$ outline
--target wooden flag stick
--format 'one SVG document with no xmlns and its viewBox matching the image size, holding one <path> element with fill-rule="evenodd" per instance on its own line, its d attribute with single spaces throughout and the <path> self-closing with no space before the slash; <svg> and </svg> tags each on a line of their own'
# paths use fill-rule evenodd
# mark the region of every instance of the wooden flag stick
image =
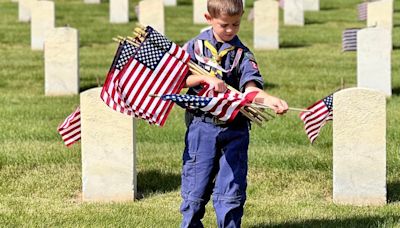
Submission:
<svg viewBox="0 0 400 228">
<path fill-rule="evenodd" d="M 265 108 L 272 109 L 272 108 L 264 104 L 254 102 L 252 103 L 253 107 Z M 289 107 L 288 110 L 294 111 L 305 112 L 312 112 L 312 111 L 304 109 L 298 108 Z"/>
</svg>

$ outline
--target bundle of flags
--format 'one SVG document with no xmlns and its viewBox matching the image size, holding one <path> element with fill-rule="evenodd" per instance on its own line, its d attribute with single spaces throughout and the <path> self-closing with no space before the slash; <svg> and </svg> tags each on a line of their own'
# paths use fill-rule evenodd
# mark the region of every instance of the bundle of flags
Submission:
<svg viewBox="0 0 400 228">
<path fill-rule="evenodd" d="M 350 51 L 356 51 L 357 49 L 357 32 L 361 29 L 357 28 L 347 28 L 349 29 L 345 29 L 342 33 L 342 50 L 343 52 Z"/>
<path fill-rule="evenodd" d="M 109 72 L 101 94 L 102 100 L 111 108 L 119 112 L 139 118 L 143 119 L 152 124 L 163 126 L 172 108 L 174 103 L 170 100 L 157 99 L 157 96 L 148 96 L 154 94 L 179 94 L 183 87 L 185 82 L 185 78 L 189 70 L 194 74 L 205 75 L 210 73 L 194 63 L 190 61 L 190 56 L 185 51 L 149 26 L 145 27 L 138 26 L 134 31 L 135 37 L 119 38 L 120 44 Z M 261 113 L 259 109 L 252 107 L 251 113 L 247 107 L 239 110 L 250 119 L 259 124 L 266 119 Z M 242 95 L 237 91 L 230 91 L 233 94 Z"/>
<path fill-rule="evenodd" d="M 325 124 L 328 121 L 333 119 L 333 94 L 332 94 L 318 101 L 311 106 L 307 108 L 308 112 L 301 112 L 300 115 L 301 120 L 304 122 L 304 128 L 309 139 L 313 143 L 318 136 L 321 129 Z"/>
<path fill-rule="evenodd" d="M 81 130 L 80 111 L 80 107 L 78 106 L 73 113 L 70 114 L 64 121 L 64 122 L 59 125 L 57 129 L 62 138 L 63 141 L 66 146 L 70 146 L 75 143 L 79 141 L 81 138 Z"/>
<path fill-rule="evenodd" d="M 180 92 L 184 85 L 184 80 L 189 68 L 188 63 L 190 59 L 189 55 L 180 47 L 167 39 L 162 35 L 149 26 L 146 26 L 146 38 L 141 41 L 139 46 L 135 46 L 126 40 L 120 43 L 113 62 L 108 74 L 101 93 L 101 98 L 108 106 L 116 111 L 142 119 L 152 124 L 163 126 L 174 103 L 170 101 L 164 101 L 148 95 L 153 94 L 175 94 Z"/>
<path fill-rule="evenodd" d="M 169 100 L 174 102 L 184 109 L 200 109 L 201 111 L 208 112 L 220 120 L 228 123 L 234 120 L 239 111 L 243 106 L 250 105 L 254 99 L 258 92 L 253 92 L 242 94 L 233 93 L 229 90 L 219 93 L 215 92 L 213 95 L 208 97 L 206 96 L 174 94 L 162 95 L 160 99 L 168 101 Z"/>
</svg>

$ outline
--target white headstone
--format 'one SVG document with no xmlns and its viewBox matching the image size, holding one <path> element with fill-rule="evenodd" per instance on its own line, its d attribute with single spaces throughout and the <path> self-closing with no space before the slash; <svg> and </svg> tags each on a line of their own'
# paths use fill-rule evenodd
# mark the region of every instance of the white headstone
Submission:
<svg viewBox="0 0 400 228">
<path fill-rule="evenodd" d="M 101 1 L 99 0 L 84 0 L 84 3 L 89 4 L 100 4 Z"/>
<path fill-rule="evenodd" d="M 369 2 L 367 8 L 367 26 L 372 27 L 370 26 L 374 26 L 388 29 L 391 33 L 393 26 L 393 10 L 394 12 L 393 4 L 393 0 L 381 0 L 377 1 Z"/>
<path fill-rule="evenodd" d="M 55 9 L 54 2 L 50 1 L 38 1 L 32 6 L 31 17 L 31 50 L 43 50 L 43 46 L 45 38 L 45 34 L 47 30 L 55 28 Z"/>
<path fill-rule="evenodd" d="M 164 5 L 167 6 L 177 6 L 177 0 L 164 0 Z"/>
<path fill-rule="evenodd" d="M 194 24 L 206 24 L 207 22 L 204 16 L 204 15 L 207 11 L 207 0 L 194 0 L 193 3 L 193 20 Z"/>
<path fill-rule="evenodd" d="M 109 6 L 110 22 L 111 23 L 128 23 L 129 21 L 129 0 L 110 0 Z"/>
<path fill-rule="evenodd" d="M 320 4 L 319 0 L 304 0 L 304 11 L 319 11 L 320 9 Z"/>
<path fill-rule="evenodd" d="M 286 0 L 284 4 L 284 23 L 285 25 L 304 26 L 304 9 L 303 0 Z"/>
<path fill-rule="evenodd" d="M 136 127 L 135 120 L 131 117 L 117 112 L 106 106 L 100 98 L 101 88 L 94 88 L 81 93 L 80 98 L 81 120 L 81 136 L 82 158 L 82 173 L 83 201 L 130 201 L 134 200 L 137 188 L 136 157 L 136 140 L 135 131 Z"/>
<path fill-rule="evenodd" d="M 163 0 L 143 0 L 139 2 L 139 23 L 145 26 L 149 25 L 162 34 L 165 34 L 165 26 L 164 9 Z"/>
<path fill-rule="evenodd" d="M 391 34 L 387 29 L 379 28 L 366 28 L 358 31 L 357 36 L 357 86 L 379 90 L 386 94 L 387 96 L 391 96 L 392 92 L 391 83 Z"/>
<path fill-rule="evenodd" d="M 18 5 L 18 17 L 20 22 L 26 22 L 30 21 L 31 17 L 31 11 L 32 5 L 37 1 L 35 0 L 19 0 Z"/>
<path fill-rule="evenodd" d="M 382 205 L 386 203 L 386 102 L 384 94 L 380 92 L 372 90 L 360 88 L 353 88 L 340 91 L 334 94 L 333 103 L 333 115 L 334 119 L 333 124 L 333 201 L 338 204 L 363 205 Z"/>
<path fill-rule="evenodd" d="M 254 48 L 259 50 L 264 49 L 279 49 L 279 3 L 275 0 L 260 0 L 254 2 Z"/>
<path fill-rule="evenodd" d="M 390 40 L 390 45 L 392 50 L 392 41 L 393 19 L 393 13 L 394 11 L 393 0 L 380 0 L 378 1 L 373 1 L 368 3 L 367 6 L 367 26 L 369 27 L 373 27 L 384 28 L 390 31 L 391 37 L 389 38 Z"/>
<path fill-rule="evenodd" d="M 44 49 L 45 67 L 45 96 L 70 95 L 79 94 L 79 37 L 77 29 L 66 27 L 62 27 L 51 29 L 46 32 Z"/>
</svg>

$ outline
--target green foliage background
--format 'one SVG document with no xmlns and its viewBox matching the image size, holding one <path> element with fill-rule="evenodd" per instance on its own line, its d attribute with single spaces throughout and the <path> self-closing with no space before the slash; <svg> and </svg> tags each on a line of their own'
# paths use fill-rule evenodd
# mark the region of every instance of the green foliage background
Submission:
<svg viewBox="0 0 400 228">
<path fill-rule="evenodd" d="M 180 223 L 180 177 L 181 155 L 185 130 L 182 110 L 174 108 L 165 127 L 161 128 L 149 126 L 143 121 L 139 121 L 137 131 L 138 163 L 138 201 L 125 203 L 84 203 L 80 200 L 81 188 L 81 157 L 79 144 L 66 148 L 56 130 L 57 126 L 79 103 L 79 96 L 44 97 L 44 69 L 43 52 L 30 50 L 30 24 L 18 22 L 18 5 L 8 0 L 0 0 L 0 226 L 9 227 L 31 226 L 94 227 L 178 227 Z M 249 156 L 248 195 L 242 227 L 396 227 L 400 225 L 400 180 L 399 176 L 400 158 L 400 110 L 400 0 L 395 0 L 392 65 L 392 80 L 393 96 L 387 100 L 387 205 L 378 207 L 339 206 L 332 203 L 332 133 L 331 122 L 325 126 L 315 144 L 310 146 L 303 129 L 303 125 L 295 111 L 266 123 L 264 129 L 253 125 Z M 348 27 L 365 27 L 364 23 L 357 20 L 356 6 L 362 0 L 321 0 L 321 12 L 305 12 L 305 27 L 284 26 L 281 17 L 280 38 L 281 50 L 254 52 L 266 82 L 266 91 L 283 98 L 293 107 L 306 107 L 339 88 L 343 80 L 347 87 L 356 85 L 356 53 L 341 53 L 341 32 Z M 68 25 L 80 31 L 80 91 L 94 87 L 103 82 L 113 57 L 117 45 L 111 38 L 119 35 L 130 35 L 137 20 L 134 9 L 138 1 L 130 1 L 130 23 L 121 25 L 109 24 L 108 0 L 98 5 L 85 5 L 82 0 L 56 0 L 56 27 Z M 178 7 L 166 7 L 166 35 L 179 44 L 196 35 L 204 25 L 192 25 L 192 5 L 190 0 L 178 0 Z M 253 26 L 246 18 L 253 4 L 252 0 L 247 0 L 240 35 L 243 42 L 252 48 Z M 204 220 L 206 227 L 215 227 L 215 217 L 210 203 Z"/>
</svg>

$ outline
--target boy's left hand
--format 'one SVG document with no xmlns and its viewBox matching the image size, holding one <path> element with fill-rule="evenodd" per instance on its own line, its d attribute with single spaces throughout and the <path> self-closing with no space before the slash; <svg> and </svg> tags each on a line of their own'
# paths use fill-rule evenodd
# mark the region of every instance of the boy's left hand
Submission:
<svg viewBox="0 0 400 228">
<path fill-rule="evenodd" d="M 248 92 L 254 91 L 258 91 L 257 95 L 253 101 L 254 102 L 265 105 L 274 110 L 275 113 L 280 115 L 285 114 L 288 110 L 288 104 L 283 100 L 277 97 L 270 95 L 264 91 L 256 87 L 256 86 L 254 82 L 250 82 L 246 84 L 245 91 Z"/>
<path fill-rule="evenodd" d="M 288 104 L 283 100 L 277 97 L 269 95 L 265 93 L 263 95 L 261 92 L 260 96 L 261 94 L 260 98 L 258 95 L 255 99 L 255 102 L 259 103 L 257 100 L 263 100 L 263 102 L 259 102 L 260 103 L 262 103 L 266 105 L 275 111 L 276 114 L 280 114 L 281 115 L 286 113 L 288 109 Z"/>
</svg>

